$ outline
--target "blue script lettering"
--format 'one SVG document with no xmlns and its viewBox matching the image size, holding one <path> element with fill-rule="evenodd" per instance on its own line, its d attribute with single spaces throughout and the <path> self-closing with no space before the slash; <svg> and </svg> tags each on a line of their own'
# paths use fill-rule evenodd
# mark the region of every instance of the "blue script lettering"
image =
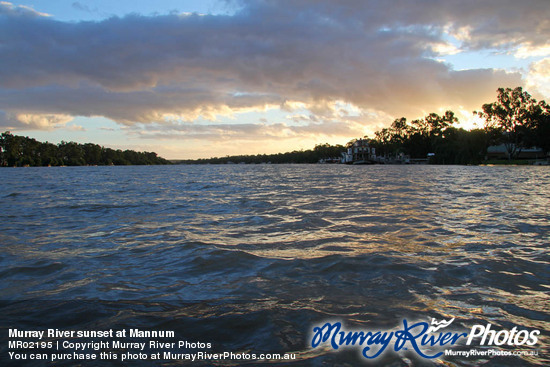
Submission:
<svg viewBox="0 0 550 367">
<path fill-rule="evenodd" d="M 425 322 L 419 322 L 410 326 L 408 326 L 407 320 L 403 320 L 404 329 L 395 333 L 397 339 L 393 350 L 397 351 L 401 350 L 408 340 L 415 351 L 421 356 L 429 359 L 436 358 L 442 355 L 443 351 L 432 356 L 428 356 L 421 351 L 416 341 L 416 339 L 424 334 L 428 328 L 429 324 Z M 413 335 L 410 331 L 415 329 L 422 326 L 422 330 L 415 335 Z"/>
<path fill-rule="evenodd" d="M 424 353 L 421 348 L 425 346 L 431 347 L 435 346 L 454 345 L 462 337 L 468 337 L 467 333 L 450 333 L 428 334 L 429 326 L 428 322 L 418 322 L 414 324 L 409 324 L 405 318 L 403 321 L 403 329 L 394 332 L 370 331 L 341 331 L 342 327 L 342 323 L 338 322 L 333 324 L 328 322 L 321 327 L 313 327 L 314 334 L 310 345 L 314 348 L 330 339 L 330 343 L 333 349 L 337 350 L 342 346 L 353 346 L 357 345 L 364 346 L 362 354 L 365 358 L 370 359 L 376 358 L 386 350 L 395 335 L 394 351 L 398 352 L 402 349 L 409 343 L 417 354 L 424 358 L 431 359 L 440 357 L 444 352 L 441 352 L 431 355 Z"/>
<path fill-rule="evenodd" d="M 315 333 L 312 340 L 312 347 L 314 348 L 318 346 L 322 342 L 326 342 L 333 332 L 334 331 L 333 337 L 331 341 L 332 348 L 336 350 L 340 347 L 335 343 L 334 336 L 337 334 L 341 327 L 341 323 L 338 322 L 332 325 L 328 322 L 320 328 L 316 326 L 313 330 Z"/>
<path fill-rule="evenodd" d="M 377 345 L 381 344 L 384 346 L 379 349 L 376 353 L 370 356 L 367 353 L 371 348 L 367 346 L 363 349 L 362 354 L 365 358 L 373 359 L 380 355 L 386 348 L 389 344 L 394 334 L 394 332 L 387 333 L 387 332 L 382 333 L 379 331 L 373 334 L 372 332 L 368 332 L 371 336 L 367 344 L 368 345 L 376 344 Z"/>
<path fill-rule="evenodd" d="M 340 321 L 333 324 L 327 322 L 321 327 L 314 327 L 313 331 L 314 333 L 312 340 L 312 347 L 315 348 L 321 343 L 327 342 L 330 337 L 330 342 L 333 349 L 337 350 L 341 345 L 362 345 L 367 344 L 363 350 L 363 356 L 370 359 L 375 358 L 383 352 L 390 343 L 392 338 L 393 338 L 394 332 L 387 333 L 378 331 L 374 333 L 370 331 L 366 332 L 360 331 L 361 332 L 352 331 L 348 332 L 340 331 L 341 327 Z M 382 345 L 382 348 L 379 348 L 374 355 L 367 355 L 371 345 Z"/>
<path fill-rule="evenodd" d="M 423 345 L 428 345 L 433 346 L 438 343 L 442 346 L 448 344 L 454 345 L 460 337 L 466 337 L 469 335 L 466 333 L 453 333 L 447 332 L 449 333 L 440 333 L 436 339 L 434 335 L 427 336 L 429 334 L 423 335 L 421 343 Z"/>
</svg>

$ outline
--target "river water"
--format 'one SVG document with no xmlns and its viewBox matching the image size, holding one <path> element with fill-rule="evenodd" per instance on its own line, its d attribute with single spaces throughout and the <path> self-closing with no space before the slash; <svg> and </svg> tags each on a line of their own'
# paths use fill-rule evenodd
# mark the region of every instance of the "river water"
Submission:
<svg viewBox="0 0 550 367">
<path fill-rule="evenodd" d="M 454 319 L 454 327 L 469 330 L 473 325 L 490 323 L 493 330 L 540 330 L 536 346 L 499 346 L 501 350 L 537 351 L 538 355 L 477 357 L 449 356 L 427 359 L 410 350 L 384 352 L 372 365 L 468 365 L 509 366 L 550 364 L 550 169 L 543 167 L 272 165 L 207 165 L 195 166 L 0 168 L 0 300 L 0 326 L 25 330 L 100 330 L 134 328 L 149 330 L 174 330 L 178 339 L 212 344 L 210 350 L 255 353 L 293 353 L 296 359 L 280 365 L 311 366 L 350 366 L 367 364 L 360 347 L 333 349 L 328 344 L 311 349 L 312 329 L 332 319 L 353 330 L 386 330 L 403 325 L 402 320 Z M 17 365 L 18 361 L 8 360 L 7 331 L 1 333 L 0 360 Z M 224 361 L 197 364 L 256 365 L 259 361 Z M 25 361 L 22 365 L 49 365 L 43 362 Z M 126 365 L 104 360 L 100 365 Z M 174 359 L 162 365 L 179 365 Z M 150 361 L 136 361 L 145 365 L 156 365 Z"/>
</svg>

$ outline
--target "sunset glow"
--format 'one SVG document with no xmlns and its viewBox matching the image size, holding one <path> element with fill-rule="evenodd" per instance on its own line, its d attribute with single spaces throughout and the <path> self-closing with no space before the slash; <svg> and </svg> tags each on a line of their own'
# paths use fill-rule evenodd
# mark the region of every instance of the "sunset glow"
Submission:
<svg viewBox="0 0 550 367">
<path fill-rule="evenodd" d="M 495 101 L 497 87 L 523 87 L 537 99 L 550 100 L 550 43 L 550 7 L 547 0 L 510 1 L 494 0 L 440 3 L 368 1 L 261 1 L 245 0 L 194 2 L 158 1 L 145 4 L 126 1 L 114 2 L 83 0 L 78 2 L 0 3 L 0 43 L 3 49 L 0 61 L 0 129 L 55 143 L 61 141 L 92 142 L 114 148 L 154 151 L 170 159 L 281 152 L 309 148 L 321 143 L 342 144 L 390 125 L 393 119 L 405 116 L 409 121 L 431 112 L 454 110 L 464 128 L 480 128 L 483 122 L 471 114 L 485 103 Z"/>
</svg>

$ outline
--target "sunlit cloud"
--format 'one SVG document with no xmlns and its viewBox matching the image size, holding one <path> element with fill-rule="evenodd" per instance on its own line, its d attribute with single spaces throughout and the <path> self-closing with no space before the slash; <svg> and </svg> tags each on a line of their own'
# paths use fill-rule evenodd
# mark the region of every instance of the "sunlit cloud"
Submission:
<svg viewBox="0 0 550 367">
<path fill-rule="evenodd" d="M 546 60 L 533 63 L 529 72 L 482 67 L 459 70 L 441 60 L 444 56 L 490 50 L 518 58 L 549 55 L 549 9 L 546 0 L 498 0 L 424 3 L 399 0 L 394 2 L 353 0 L 335 2 L 326 0 L 264 1 L 231 1 L 237 10 L 231 15 L 180 13 L 147 16 L 135 14 L 85 22 L 61 22 L 29 7 L 0 2 L 0 42 L 2 46 L 0 104 L 2 126 L 24 129 L 75 128 L 66 124 L 73 117 L 102 117 L 118 123 L 124 133 L 142 139 L 240 139 L 248 141 L 310 141 L 326 137 L 343 139 L 369 134 L 402 115 L 412 119 L 440 109 L 473 110 L 494 99 L 498 87 L 535 86 L 539 92 L 547 95 Z M 254 113 L 263 114 L 254 121 L 239 119 Z M 74 4 L 84 11 L 91 10 L 80 3 Z M 277 118 L 262 116 L 278 112 Z"/>
<path fill-rule="evenodd" d="M 454 55 L 460 53 L 461 51 L 458 47 L 450 43 L 437 43 L 432 46 L 432 51 L 436 53 L 436 54 L 440 56 L 449 55 Z"/>
<path fill-rule="evenodd" d="M 0 129 L 7 130 L 11 130 L 15 129 L 20 130 L 51 130 L 55 128 L 64 127 L 69 122 L 73 120 L 74 116 L 59 114 L 37 114 L 23 113 L 13 114 L 0 111 Z"/>
<path fill-rule="evenodd" d="M 473 30 L 473 25 L 466 25 L 456 26 L 452 24 L 447 24 L 444 28 L 444 32 L 461 43 L 465 43 L 472 40 L 471 34 Z"/>
<path fill-rule="evenodd" d="M 550 58 L 546 58 L 532 64 L 531 64 L 528 76 L 527 77 L 527 87 L 534 89 L 545 98 L 550 96 Z"/>
<path fill-rule="evenodd" d="M 191 140 L 201 138 L 217 140 L 224 140 L 228 139 L 241 141 L 260 140 L 284 139 L 292 137 L 307 136 L 336 137 L 348 136 L 362 132 L 362 124 L 352 121 L 322 121 L 318 122 L 305 118 L 300 122 L 307 122 L 299 124 L 289 124 L 284 122 L 272 123 L 240 124 L 190 124 L 172 123 L 137 125 L 126 127 L 127 132 L 142 138 L 156 138 L 186 140 Z"/>
<path fill-rule="evenodd" d="M 81 132 L 85 132 L 87 130 L 82 126 L 74 124 L 70 124 L 72 125 L 64 126 L 57 126 L 54 128 L 62 128 L 66 130 L 73 131 Z"/>
<path fill-rule="evenodd" d="M 4 1 L 0 1 L 0 15 L 2 14 L 23 17 L 50 17 L 51 15 L 46 13 L 37 11 L 30 6 L 20 5 L 14 5 L 13 3 Z"/>
<path fill-rule="evenodd" d="M 514 53 L 515 57 L 522 58 L 539 57 L 543 57 L 550 56 L 550 44 L 545 45 L 541 46 L 532 46 L 527 44 L 520 47 Z"/>
</svg>

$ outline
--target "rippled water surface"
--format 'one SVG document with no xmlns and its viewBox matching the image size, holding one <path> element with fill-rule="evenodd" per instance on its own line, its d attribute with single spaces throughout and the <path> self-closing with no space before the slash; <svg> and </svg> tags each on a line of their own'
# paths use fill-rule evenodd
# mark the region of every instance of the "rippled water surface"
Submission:
<svg viewBox="0 0 550 367">
<path fill-rule="evenodd" d="M 311 326 L 333 318 L 364 329 L 376 324 L 385 327 L 396 325 L 401 318 L 456 318 L 455 323 L 464 327 L 487 322 L 502 328 L 534 328 L 542 331 L 539 357 L 487 359 L 447 359 L 448 365 L 549 365 L 550 301 L 550 169 L 541 167 L 373 166 L 307 165 L 213 165 L 209 166 L 83 167 L 0 169 L 0 297 L 3 301 L 3 325 L 16 320 L 27 327 L 48 317 L 59 328 L 138 324 L 150 328 L 170 327 L 188 338 L 211 341 L 238 350 L 297 352 L 297 365 L 355 365 L 362 362 L 355 351 L 332 352 L 308 349 Z M 415 362 L 391 353 L 383 362 L 395 366 Z M 65 306 L 72 316 L 62 314 Z"/>
</svg>

